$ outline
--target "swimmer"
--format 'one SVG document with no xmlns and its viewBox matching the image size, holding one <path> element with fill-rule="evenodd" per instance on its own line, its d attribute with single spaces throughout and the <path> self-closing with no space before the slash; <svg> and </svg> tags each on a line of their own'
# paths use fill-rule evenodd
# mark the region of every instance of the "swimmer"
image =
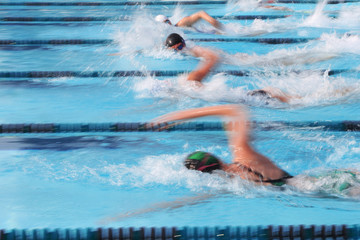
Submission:
<svg viewBox="0 0 360 240">
<path fill-rule="evenodd" d="M 263 99 L 267 100 L 275 99 L 283 103 L 288 103 L 292 100 L 297 99 L 301 99 L 302 97 L 298 95 L 290 95 L 281 90 L 280 89 L 268 86 L 268 87 L 263 88 L 261 89 L 250 91 L 246 94 L 249 96 L 254 97 L 265 98 Z"/>
<path fill-rule="evenodd" d="M 222 24 L 218 21 L 212 17 L 204 11 L 200 11 L 188 16 L 187 16 L 183 18 L 177 23 L 173 26 L 180 27 L 191 27 L 196 23 L 202 19 L 206 21 L 216 28 L 220 30 L 222 29 Z M 170 22 L 169 18 L 164 15 L 157 15 L 154 19 L 158 22 L 166 23 L 170 25 L 172 25 L 171 20 Z"/>
<path fill-rule="evenodd" d="M 208 116 L 217 116 L 228 119 L 230 123 L 226 125 L 229 140 L 229 144 L 233 154 L 233 160 L 231 164 L 225 163 L 212 154 L 203 152 L 196 152 L 189 155 L 185 161 L 185 165 L 188 169 L 211 173 L 215 170 L 221 170 L 232 175 L 235 175 L 247 180 L 260 184 L 280 186 L 287 183 L 292 177 L 291 175 L 274 164 L 270 159 L 256 151 L 251 145 L 248 138 L 247 114 L 244 109 L 239 106 L 231 105 L 223 105 L 219 106 L 215 106 L 192 109 L 172 113 L 161 116 L 153 121 L 154 123 L 159 124 L 166 122 L 170 122 Z"/>
<path fill-rule="evenodd" d="M 259 0 L 257 1 L 258 3 L 258 7 L 266 8 L 274 10 L 285 11 L 293 11 L 292 9 L 285 7 L 269 5 L 267 4 L 272 3 L 276 2 L 275 1 L 271 0 Z"/>
<path fill-rule="evenodd" d="M 166 47 L 173 50 L 178 51 L 187 52 L 192 55 L 203 59 L 198 68 L 189 73 L 186 80 L 194 81 L 201 86 L 201 82 L 209 73 L 216 65 L 219 61 L 219 57 L 217 53 L 209 49 L 197 46 L 191 48 L 187 47 L 184 39 L 180 35 L 176 33 L 171 33 L 167 38 L 165 42 Z"/>
<path fill-rule="evenodd" d="M 167 48 L 173 49 L 176 51 L 181 51 L 188 52 L 192 55 L 203 59 L 198 68 L 191 72 L 187 75 L 187 80 L 196 82 L 197 86 L 202 86 L 202 81 L 210 72 L 216 65 L 219 61 L 219 57 L 217 53 L 209 49 L 197 46 L 190 48 L 186 48 L 186 44 L 184 39 L 180 35 L 176 33 L 171 33 L 167 38 L 165 44 Z M 267 87 L 259 90 L 250 91 L 247 96 L 259 97 L 263 97 L 267 98 L 276 99 L 282 102 L 287 103 L 292 99 L 301 97 L 297 96 L 292 96 L 284 92 L 279 89 L 271 87 Z"/>
<path fill-rule="evenodd" d="M 322 179 L 305 175 L 301 175 L 293 176 L 278 167 L 267 157 L 261 154 L 254 149 L 249 141 L 249 128 L 247 124 L 247 113 L 243 107 L 236 105 L 220 105 L 186 110 L 167 114 L 156 118 L 150 126 L 154 126 L 154 124 L 158 124 L 191 119 L 208 116 L 216 116 L 227 119 L 230 122 L 225 124 L 228 136 L 229 144 L 233 157 L 232 163 L 229 164 L 222 161 L 217 157 L 210 153 L 197 151 L 188 155 L 184 163 L 185 167 L 191 170 L 195 170 L 207 173 L 211 173 L 217 170 L 221 170 L 227 173 L 231 176 L 238 176 L 243 179 L 259 184 L 277 186 L 288 185 L 300 189 L 304 181 L 308 181 L 312 184 L 323 181 Z M 360 196 L 360 176 L 357 172 L 348 170 L 335 170 L 325 175 L 333 178 L 338 177 L 337 183 L 330 186 L 321 186 L 328 192 L 342 193 L 351 196 Z M 340 182 L 345 175 L 347 178 L 345 182 Z"/>
</svg>

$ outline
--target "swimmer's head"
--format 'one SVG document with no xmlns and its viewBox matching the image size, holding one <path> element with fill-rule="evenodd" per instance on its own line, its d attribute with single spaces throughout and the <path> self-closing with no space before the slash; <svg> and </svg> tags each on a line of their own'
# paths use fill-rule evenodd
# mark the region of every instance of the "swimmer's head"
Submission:
<svg viewBox="0 0 360 240">
<path fill-rule="evenodd" d="M 171 48 L 177 50 L 181 50 L 186 46 L 185 41 L 180 35 L 176 33 L 171 33 L 167 38 L 165 42 L 165 45 L 169 48 Z"/>
<path fill-rule="evenodd" d="M 254 90 L 247 93 L 248 96 L 257 97 L 259 97 L 267 99 L 272 99 L 272 96 L 266 91 L 261 89 L 259 90 Z"/>
<path fill-rule="evenodd" d="M 185 167 L 186 167 L 191 170 L 198 170 L 198 171 L 210 173 L 215 170 L 221 169 L 220 160 L 216 157 L 213 155 L 209 153 L 200 151 L 195 152 L 188 155 L 184 163 Z"/>
<path fill-rule="evenodd" d="M 164 15 L 158 15 L 155 17 L 155 21 L 163 23 L 166 23 L 172 25 L 171 21 Z"/>
<path fill-rule="evenodd" d="M 250 91 L 246 94 L 249 96 L 257 98 L 264 100 L 266 105 L 270 103 L 268 102 L 273 99 L 274 99 L 267 91 L 261 89 L 257 90 Z"/>
</svg>

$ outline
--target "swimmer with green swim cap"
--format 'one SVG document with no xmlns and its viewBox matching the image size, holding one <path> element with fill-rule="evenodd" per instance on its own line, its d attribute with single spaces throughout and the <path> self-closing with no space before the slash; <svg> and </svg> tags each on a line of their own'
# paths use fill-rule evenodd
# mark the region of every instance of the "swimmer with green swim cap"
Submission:
<svg viewBox="0 0 360 240">
<path fill-rule="evenodd" d="M 325 188 L 328 184 L 333 191 L 325 190 L 330 193 L 337 193 L 342 192 L 347 195 L 352 196 L 360 196 L 360 175 L 353 171 L 345 170 L 333 170 L 323 176 L 315 177 L 304 175 L 293 176 L 278 167 L 267 157 L 259 153 L 252 147 L 248 137 L 249 131 L 247 114 L 245 108 L 238 105 L 222 105 L 215 106 L 205 107 L 174 112 L 156 118 L 150 125 L 180 121 L 209 116 L 216 116 L 224 118 L 229 121 L 225 125 L 229 141 L 229 147 L 232 151 L 233 158 L 232 163 L 226 163 L 222 161 L 217 157 L 210 153 L 199 151 L 192 153 L 186 157 L 184 164 L 186 168 L 207 173 L 213 173 L 214 171 L 221 170 L 233 176 L 238 176 L 243 179 L 259 184 L 276 186 L 289 185 L 302 190 L 301 184 L 305 181 L 313 184 L 319 184 Z M 324 176 L 333 180 L 322 183 Z"/>
<path fill-rule="evenodd" d="M 239 106 L 231 105 L 224 105 L 220 106 L 215 106 L 192 109 L 171 113 L 155 119 L 154 123 L 159 124 L 166 122 L 170 122 L 195 118 L 209 116 L 217 116 L 227 118 L 233 123 L 226 126 L 231 149 L 234 157 L 233 162 L 229 164 L 225 163 L 215 156 L 209 153 L 197 151 L 189 155 L 185 161 L 185 165 L 188 169 L 211 173 L 215 170 L 221 170 L 233 175 L 239 176 L 244 179 L 261 184 L 279 186 L 287 183 L 288 179 L 292 179 L 292 176 L 275 165 L 270 159 L 254 150 L 248 140 L 247 114 L 244 109 Z"/>
<path fill-rule="evenodd" d="M 218 158 L 213 155 L 209 153 L 200 151 L 197 151 L 193 153 L 189 155 L 188 155 L 184 163 L 184 164 L 188 169 L 193 170 L 197 170 L 203 172 L 208 172 L 210 173 L 215 170 L 221 169 L 220 162 Z"/>
</svg>

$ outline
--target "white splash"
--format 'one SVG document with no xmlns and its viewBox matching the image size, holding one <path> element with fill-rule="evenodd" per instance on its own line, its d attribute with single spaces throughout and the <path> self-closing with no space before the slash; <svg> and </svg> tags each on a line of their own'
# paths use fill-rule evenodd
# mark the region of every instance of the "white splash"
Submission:
<svg viewBox="0 0 360 240">
<path fill-rule="evenodd" d="M 346 6 L 342 7 L 335 18 L 327 15 L 324 11 L 325 6 L 327 1 L 322 1 L 324 2 L 319 2 L 313 14 L 306 18 L 298 27 L 313 27 L 324 28 L 347 29 L 360 29 L 360 6 Z"/>
<path fill-rule="evenodd" d="M 303 192 L 307 192 L 313 194 L 321 194 L 332 195 L 342 197 L 348 197 L 358 199 L 360 199 L 360 176 L 357 170 L 341 169 L 333 170 L 319 169 L 315 169 L 303 174 L 299 175 L 290 180 L 291 184 L 299 190 Z"/>
<path fill-rule="evenodd" d="M 298 73 L 294 72 L 285 72 L 280 75 L 271 71 L 259 75 L 253 74 L 251 82 L 241 81 L 235 77 L 227 76 L 223 74 L 217 74 L 204 81 L 201 87 L 197 86 L 194 82 L 186 80 L 186 74 L 176 78 L 160 80 L 150 76 L 145 78 L 141 81 L 135 82 L 133 89 L 139 98 L 155 98 L 173 100 L 177 101 L 180 105 L 196 106 L 196 99 L 202 101 L 213 103 L 225 102 L 230 103 L 244 103 L 248 105 L 256 106 L 285 107 L 285 105 L 276 100 L 270 101 L 260 97 L 249 96 L 248 92 L 254 89 L 262 89 L 268 87 L 279 89 L 286 94 L 293 97 L 289 102 L 290 106 L 299 107 L 336 104 L 340 102 L 353 101 L 358 101 L 360 98 L 360 84 L 356 79 L 346 78 L 339 76 L 329 76 L 327 72 L 310 71 L 306 71 Z"/>
</svg>

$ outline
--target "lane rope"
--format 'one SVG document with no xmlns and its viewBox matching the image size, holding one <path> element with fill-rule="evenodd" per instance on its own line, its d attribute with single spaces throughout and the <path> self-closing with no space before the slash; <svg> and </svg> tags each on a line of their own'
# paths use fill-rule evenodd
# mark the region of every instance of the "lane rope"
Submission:
<svg viewBox="0 0 360 240">
<path fill-rule="evenodd" d="M 7 71 L 0 72 L 0 78 L 49 78 L 72 77 L 83 78 L 116 77 L 142 77 L 146 76 L 165 77 L 171 77 L 190 72 L 186 70 L 164 70 L 166 71 L 158 70 L 149 71 L 147 72 L 134 70 L 132 71 L 31 71 L 5 72 Z M 354 72 L 359 74 L 359 70 L 345 69 L 340 69 L 328 70 L 325 69 L 321 70 L 301 70 L 293 71 L 291 72 L 298 73 L 306 71 L 311 71 L 323 73 L 327 72 L 329 76 L 347 72 L 350 73 Z M 229 75 L 237 76 L 241 77 L 254 75 L 255 72 L 244 70 L 222 70 L 217 71 L 212 71 L 213 74 L 223 73 Z"/>
<path fill-rule="evenodd" d="M 227 4 L 227 1 L 218 1 L 213 1 L 145 1 L 128 1 L 106 2 L 100 2 L 102 1 L 96 2 L 14 2 L 10 1 L 4 2 L 0 2 L 0 6 L 130 6 L 145 5 L 150 6 L 173 5 L 200 5 Z M 273 3 L 297 4 L 315 4 L 318 2 L 315 0 L 278 0 Z M 353 3 L 360 2 L 357 0 L 330 0 L 326 3 L 331 4 Z"/>
<path fill-rule="evenodd" d="M 148 126 L 148 123 L 134 122 L 118 122 L 116 123 L 28 123 L 6 124 L 0 124 L 0 133 L 62 133 L 113 132 L 135 132 L 184 131 L 224 131 L 224 122 L 199 122 L 165 123 Z M 360 131 L 360 121 L 323 121 L 309 122 L 273 121 L 266 122 L 252 121 L 251 125 L 259 131 L 300 130 L 310 131 Z M 233 124 L 232 122 L 228 122 L 225 124 Z"/>
<path fill-rule="evenodd" d="M 116 18 L 112 17 L 4 17 L 0 18 L 0 22 L 95 22 L 118 21 L 129 21 L 133 18 L 126 16 L 117 17 Z M 229 20 L 242 20 L 265 19 L 272 19 L 285 18 L 291 15 L 238 15 L 236 16 L 225 16 L 227 17 L 219 16 L 212 16 L 216 19 Z"/>
<path fill-rule="evenodd" d="M 137 240 L 154 239 L 195 240 L 200 238 L 205 240 L 220 239 L 288 239 L 302 239 L 306 240 L 315 239 L 360 239 L 360 225 L 290 225 L 286 226 L 280 225 L 269 225 L 267 226 L 248 226 L 206 227 L 145 227 L 137 228 L 131 227 L 109 228 L 100 228 L 56 229 L 52 230 L 48 229 L 20 229 L 0 230 L 0 239 L 3 240 L 15 239 L 20 240 L 36 240 L 59 239 L 77 240 L 81 237 L 84 240 L 104 240 L 121 239 Z"/>
<path fill-rule="evenodd" d="M 13 40 L 0 40 L 0 45 L 99 45 L 117 44 L 117 42 L 113 40 L 109 39 L 61 39 L 39 40 Z M 193 38 L 188 40 L 196 42 L 252 42 L 270 44 L 283 44 L 302 43 L 307 42 L 312 40 L 316 40 L 316 38 Z"/>
</svg>

